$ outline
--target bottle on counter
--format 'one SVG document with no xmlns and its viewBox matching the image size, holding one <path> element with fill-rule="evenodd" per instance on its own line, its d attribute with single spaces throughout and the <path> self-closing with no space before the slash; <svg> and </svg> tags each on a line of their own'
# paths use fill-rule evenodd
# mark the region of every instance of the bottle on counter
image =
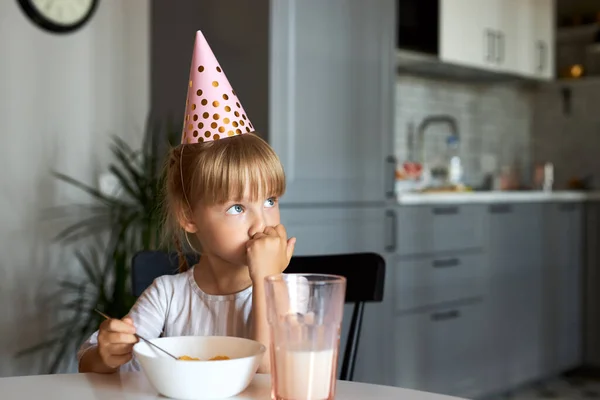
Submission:
<svg viewBox="0 0 600 400">
<path fill-rule="evenodd" d="M 446 143 L 447 144 L 446 151 L 446 158 L 448 169 L 448 180 L 450 184 L 455 185 L 461 185 L 463 182 L 463 169 L 460 156 L 459 149 L 459 137 L 452 135 L 447 138 Z"/>
</svg>

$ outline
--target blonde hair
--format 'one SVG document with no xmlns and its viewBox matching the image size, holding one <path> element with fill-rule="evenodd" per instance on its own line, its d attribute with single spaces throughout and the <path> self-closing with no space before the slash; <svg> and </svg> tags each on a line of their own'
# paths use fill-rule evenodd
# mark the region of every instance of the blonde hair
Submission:
<svg viewBox="0 0 600 400">
<path fill-rule="evenodd" d="M 257 135 L 251 133 L 228 138 L 194 144 L 184 144 L 171 149 L 166 165 L 165 178 L 165 238 L 173 241 L 179 254 L 179 270 L 182 272 L 190 268 L 183 254 L 181 237 L 185 234 L 180 225 L 181 218 L 190 219 L 195 207 L 200 204 L 208 206 L 241 200 L 245 193 L 249 194 L 251 202 L 271 196 L 281 197 L 285 191 L 285 174 L 279 158 L 271 147 Z"/>
</svg>

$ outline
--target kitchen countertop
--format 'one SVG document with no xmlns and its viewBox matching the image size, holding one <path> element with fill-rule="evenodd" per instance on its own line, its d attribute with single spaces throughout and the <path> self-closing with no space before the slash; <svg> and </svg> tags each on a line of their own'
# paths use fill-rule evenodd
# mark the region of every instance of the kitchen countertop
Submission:
<svg viewBox="0 0 600 400">
<path fill-rule="evenodd" d="M 513 202 L 517 203 L 532 202 L 573 202 L 600 201 L 600 192 L 564 191 L 545 192 L 541 191 L 484 191 L 480 192 L 448 192 L 426 193 L 402 193 L 397 195 L 397 200 L 400 205 L 441 204 L 466 204 L 489 203 L 500 203 Z"/>
</svg>

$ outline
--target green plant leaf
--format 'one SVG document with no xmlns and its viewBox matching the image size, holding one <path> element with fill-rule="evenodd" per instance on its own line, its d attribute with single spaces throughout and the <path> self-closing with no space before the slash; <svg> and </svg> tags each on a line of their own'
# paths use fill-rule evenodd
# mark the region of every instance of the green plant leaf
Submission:
<svg viewBox="0 0 600 400">
<path fill-rule="evenodd" d="M 106 229 L 111 225 L 111 219 L 104 216 L 94 216 L 73 224 L 62 230 L 54 237 L 53 241 L 62 241 L 71 243 L 78 240 L 99 232 Z"/>
<path fill-rule="evenodd" d="M 86 307 L 86 298 L 82 297 L 71 301 L 67 302 L 61 305 L 61 309 L 66 310 L 73 310 L 77 311 L 82 309 Z"/>
<path fill-rule="evenodd" d="M 80 251 L 76 251 L 75 256 L 79 262 L 82 267 L 88 278 L 90 283 L 97 285 L 101 280 L 101 270 L 99 270 L 98 265 L 93 263 L 95 261 L 92 259 L 88 260 Z"/>
<path fill-rule="evenodd" d="M 76 187 L 89 194 L 93 198 L 108 205 L 119 205 L 120 202 L 113 198 L 105 195 L 97 189 L 94 188 L 62 173 L 54 172 L 53 175 L 59 179 Z"/>
<path fill-rule="evenodd" d="M 147 200 L 147 184 L 152 181 L 154 177 L 153 173 L 148 174 L 148 163 L 153 164 L 143 152 L 131 150 L 125 142 L 117 136 L 113 140 L 114 144 L 110 147 L 122 170 L 122 181 L 128 181 L 131 185 L 135 184 L 139 197 L 140 204 L 145 204 Z M 143 156 L 141 160 L 138 157 Z"/>
<path fill-rule="evenodd" d="M 82 286 L 84 287 L 86 283 L 84 282 L 77 282 L 69 280 L 61 280 L 57 283 L 61 288 L 74 290 L 78 292 L 81 290 Z"/>
<path fill-rule="evenodd" d="M 109 166 L 109 170 L 118 180 L 120 185 L 131 198 L 138 200 L 143 198 L 144 194 L 137 189 L 133 187 L 131 180 L 128 179 L 123 172 L 113 165 Z"/>
<path fill-rule="evenodd" d="M 46 220 L 65 219 L 69 219 L 76 215 L 89 216 L 103 216 L 110 215 L 112 210 L 103 204 L 80 204 L 76 203 L 73 204 L 49 207 L 45 208 L 41 213 L 42 219 Z"/>
<path fill-rule="evenodd" d="M 25 349 L 18 351 L 14 356 L 18 358 L 33 354 L 45 350 L 54 346 L 62 339 L 57 337 L 57 338 L 48 339 L 40 343 Z"/>
<path fill-rule="evenodd" d="M 82 271 L 81 280 L 69 277 L 59 280 L 60 291 L 57 300 L 57 320 L 64 321 L 49 329 L 46 340 L 21 352 L 31 353 L 48 351 L 51 356 L 48 371 L 57 372 L 65 362 L 70 350 L 78 347 L 85 338 L 97 329 L 103 319 L 92 312 L 95 307 L 116 318 L 122 317 L 128 312 L 136 300 L 131 291 L 131 258 L 137 251 L 155 248 L 160 245 L 160 234 L 163 224 L 161 212 L 162 194 L 165 181 L 164 169 L 160 168 L 170 147 L 178 145 L 180 129 L 172 125 L 152 124 L 148 118 L 142 146 L 135 150 L 122 138 L 115 136 L 110 145 L 113 160 L 108 169 L 118 180 L 124 190 L 124 197 L 106 196 L 93 186 L 60 173 L 54 173 L 54 177 L 88 194 L 93 204 L 73 204 L 46 209 L 44 219 L 67 223 L 67 227 L 58 232 L 56 239 L 63 243 L 73 243 L 79 239 L 84 246 L 76 249 L 75 256 Z"/>
</svg>

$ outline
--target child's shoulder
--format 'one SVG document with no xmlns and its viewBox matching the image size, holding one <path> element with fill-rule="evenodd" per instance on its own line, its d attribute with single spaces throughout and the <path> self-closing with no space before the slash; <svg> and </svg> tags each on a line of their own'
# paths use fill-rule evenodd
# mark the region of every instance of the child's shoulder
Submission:
<svg viewBox="0 0 600 400">
<path fill-rule="evenodd" d="M 193 276 L 191 268 L 190 270 L 172 275 L 168 274 L 164 275 L 158 277 L 153 281 L 152 286 L 160 290 L 168 292 L 179 292 L 189 286 L 190 277 Z"/>
</svg>

